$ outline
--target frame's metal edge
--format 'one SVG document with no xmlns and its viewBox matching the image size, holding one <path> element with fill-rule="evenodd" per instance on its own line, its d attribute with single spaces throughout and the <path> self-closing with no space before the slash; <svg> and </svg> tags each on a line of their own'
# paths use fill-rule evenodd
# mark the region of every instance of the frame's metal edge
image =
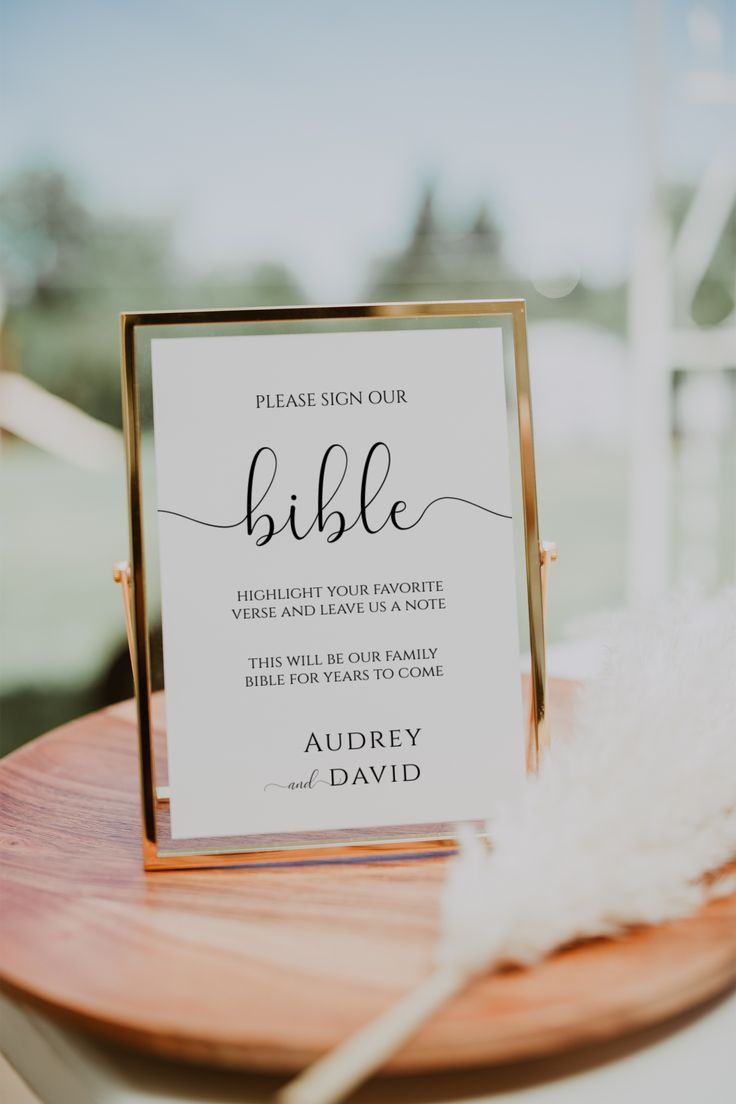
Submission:
<svg viewBox="0 0 736 1104">
<path fill-rule="evenodd" d="M 349 844 L 327 844 L 318 847 L 286 848 L 260 851 L 183 853 L 179 854 L 158 850 L 155 844 L 147 840 L 144 846 L 144 869 L 151 871 L 194 869 L 207 869 L 223 867 L 257 867 L 289 864 L 293 866 L 338 863 L 352 863 L 372 860 L 397 861 L 411 857 L 433 858 L 456 853 L 458 844 L 455 838 L 395 841 L 387 843 L 358 842 Z"/>
<path fill-rule="evenodd" d="M 512 317 L 521 467 L 530 640 L 531 664 L 532 727 L 527 748 L 527 768 L 532 771 L 537 769 L 540 754 L 547 742 L 546 691 L 546 664 L 544 634 L 544 619 L 541 568 L 541 550 L 539 529 L 530 380 L 526 320 L 526 304 L 523 300 L 512 309 Z"/>
<path fill-rule="evenodd" d="M 139 760 L 144 860 L 146 866 L 151 846 L 155 853 L 157 833 L 155 797 L 155 772 L 151 717 L 151 693 L 148 625 L 145 595 L 145 571 L 141 487 L 140 433 L 135 352 L 135 321 L 123 313 L 120 318 L 121 330 L 121 368 L 123 392 L 125 396 L 123 419 L 126 456 L 130 554 L 130 584 L 132 600 L 132 618 L 133 672 L 138 724 Z"/>
<path fill-rule="evenodd" d="M 135 354 L 135 331 L 137 327 L 343 320 L 367 318 L 511 317 L 512 324 L 524 517 L 525 554 L 531 657 L 532 727 L 526 742 L 527 769 L 536 770 L 540 751 L 546 744 L 546 676 L 540 550 L 526 322 L 526 301 L 522 299 L 399 302 L 334 305 L 126 312 L 120 313 L 125 437 L 127 463 L 131 577 L 135 647 L 134 678 L 138 717 L 144 865 L 146 871 L 328 861 L 383 854 L 397 858 L 420 851 L 446 852 L 453 849 L 453 841 L 434 840 L 418 845 L 360 843 L 296 850 L 178 855 L 159 852 L 157 843 L 155 766 L 151 719 L 150 653 L 145 595 L 145 563 L 141 498 L 140 433 Z"/>
<path fill-rule="evenodd" d="M 511 315 L 526 303 L 523 299 L 493 300 L 460 300 L 368 303 L 340 305 L 287 306 L 256 308 L 229 308 L 132 312 L 121 312 L 122 326 L 157 326 L 199 324 L 212 324 L 332 320 L 339 319 L 423 317 L 447 317 L 469 315 Z"/>
</svg>

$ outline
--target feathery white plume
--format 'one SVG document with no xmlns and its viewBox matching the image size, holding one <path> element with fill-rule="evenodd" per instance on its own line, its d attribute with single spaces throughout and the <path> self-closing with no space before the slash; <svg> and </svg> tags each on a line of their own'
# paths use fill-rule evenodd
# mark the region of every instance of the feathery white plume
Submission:
<svg viewBox="0 0 736 1104">
<path fill-rule="evenodd" d="M 574 939 L 616 934 L 633 925 L 657 923 L 693 912 L 708 893 L 701 878 L 736 855 L 736 599 L 731 596 L 696 608 L 680 600 L 647 616 L 633 617 L 622 624 L 602 675 L 582 691 L 570 741 L 553 744 L 536 775 L 529 778 L 522 801 L 492 824 L 492 851 L 471 837 L 451 868 L 443 899 L 443 934 L 437 957 L 470 972 L 501 962 L 528 964 Z"/>
<path fill-rule="evenodd" d="M 603 673 L 581 693 L 570 740 L 554 742 L 537 774 L 529 777 L 521 802 L 505 809 L 490 825 L 491 849 L 468 830 L 462 836 L 461 854 L 451 865 L 442 901 L 442 931 L 437 950 L 437 972 L 395 1006 L 300 1077 L 279 1096 L 283 1104 L 328 1104 L 343 1097 L 413 1033 L 424 1018 L 476 974 L 508 962 L 527 966 L 573 940 L 619 934 L 634 926 L 660 923 L 695 911 L 710 894 L 733 891 L 733 878 L 709 887 L 703 878 L 736 856 L 736 592 L 699 606 L 680 598 L 650 612 L 625 618 L 618 627 Z"/>
</svg>

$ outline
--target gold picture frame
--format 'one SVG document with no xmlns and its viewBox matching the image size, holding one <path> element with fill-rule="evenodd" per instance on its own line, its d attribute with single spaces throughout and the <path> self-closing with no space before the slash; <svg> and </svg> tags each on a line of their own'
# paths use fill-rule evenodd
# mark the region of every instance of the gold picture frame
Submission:
<svg viewBox="0 0 736 1104">
<path fill-rule="evenodd" d="M 520 484 L 523 507 L 523 535 L 531 668 L 530 703 L 526 750 L 527 770 L 534 770 L 548 738 L 543 598 L 547 561 L 555 556 L 539 537 L 525 302 L 521 299 L 351 304 L 347 305 L 125 312 L 120 316 L 123 417 L 126 457 L 130 549 L 129 560 L 115 566 L 114 577 L 122 586 L 135 690 L 138 735 L 144 867 L 151 870 L 324 861 L 354 858 L 437 853 L 454 846 L 454 836 L 445 834 L 392 838 L 390 829 L 371 839 L 335 839 L 335 833 L 316 833 L 332 838 L 323 840 L 310 836 L 261 847 L 216 846 L 195 851 L 171 850 L 162 845 L 159 823 L 162 807 L 168 799 L 165 785 L 158 788 L 152 707 L 150 640 L 146 592 L 143 513 L 140 396 L 135 336 L 144 328 L 202 327 L 276 325 L 377 321 L 495 319 L 511 321 L 520 464 Z"/>
</svg>

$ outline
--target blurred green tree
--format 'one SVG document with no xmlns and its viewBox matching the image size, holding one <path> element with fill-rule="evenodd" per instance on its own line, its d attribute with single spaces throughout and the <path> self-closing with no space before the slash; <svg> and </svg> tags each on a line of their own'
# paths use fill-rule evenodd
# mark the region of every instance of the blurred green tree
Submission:
<svg viewBox="0 0 736 1104">
<path fill-rule="evenodd" d="M 505 253 L 502 231 L 485 203 L 481 204 L 465 223 L 438 215 L 434 184 L 429 184 L 423 190 L 410 234 L 404 248 L 375 262 L 367 289 L 367 298 L 381 300 L 507 297 L 519 297 L 527 300 L 531 318 L 577 318 L 623 332 L 625 320 L 625 294 L 623 286 L 596 289 L 573 277 L 561 293 L 542 294 L 528 276 L 515 269 Z M 566 285 L 563 273 L 560 284 Z"/>
<path fill-rule="evenodd" d="M 176 263 L 173 223 L 163 219 L 145 219 L 93 213 L 67 176 L 55 169 L 34 169 L 18 172 L 0 190 L 0 278 L 7 307 L 6 342 L 11 364 L 54 393 L 60 395 L 92 415 L 115 426 L 121 423 L 117 316 L 122 309 L 166 309 L 217 306 L 250 306 L 306 302 L 303 289 L 285 266 L 271 262 L 202 278 Z"/>
<path fill-rule="evenodd" d="M 681 316 L 688 313 L 697 326 L 706 327 L 718 325 L 730 316 L 736 306 L 736 202 L 731 208 L 722 233 L 696 291 L 691 303 L 675 303 L 680 322 L 687 321 Z M 693 200 L 694 190 L 690 185 L 677 185 L 667 190 L 666 204 L 674 234 L 678 232 L 684 221 L 687 212 Z"/>
<path fill-rule="evenodd" d="M 0 193 L 0 268 L 5 286 L 5 294 L 10 304 L 34 302 L 50 305 L 66 298 L 82 280 L 85 250 L 91 233 L 91 219 L 74 193 L 66 177 L 56 171 L 26 170 L 14 177 Z"/>
</svg>

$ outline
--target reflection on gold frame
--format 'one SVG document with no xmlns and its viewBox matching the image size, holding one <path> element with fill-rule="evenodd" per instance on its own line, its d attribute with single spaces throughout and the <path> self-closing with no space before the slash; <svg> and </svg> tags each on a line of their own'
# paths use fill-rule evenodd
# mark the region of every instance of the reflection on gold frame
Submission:
<svg viewBox="0 0 736 1104">
<path fill-rule="evenodd" d="M 351 321 L 481 317 L 511 318 L 512 327 L 521 468 L 526 575 L 531 657 L 531 706 L 526 751 L 527 769 L 534 770 L 547 740 L 545 652 L 543 630 L 542 562 L 547 560 L 539 538 L 529 376 L 525 301 L 520 299 L 360 304 L 354 305 L 126 312 L 121 315 L 121 361 L 126 452 L 130 540 L 131 651 L 138 723 L 144 866 L 151 870 L 335 859 L 348 857 L 432 852 L 454 846 L 452 838 L 381 840 L 375 842 L 336 840 L 322 844 L 312 840 L 275 849 L 188 853 L 160 851 L 158 836 L 156 775 L 151 705 L 150 647 L 146 601 L 142 492 L 140 408 L 135 345 L 136 332 L 143 327 Z"/>
</svg>

